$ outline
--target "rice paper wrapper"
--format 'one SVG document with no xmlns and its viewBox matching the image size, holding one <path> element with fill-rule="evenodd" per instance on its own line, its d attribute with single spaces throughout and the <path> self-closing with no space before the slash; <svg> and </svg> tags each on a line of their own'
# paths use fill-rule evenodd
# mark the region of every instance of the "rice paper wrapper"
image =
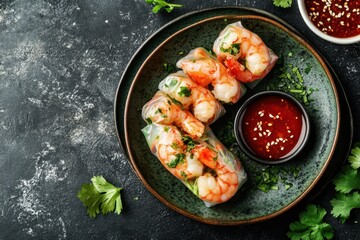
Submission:
<svg viewBox="0 0 360 240">
<path fill-rule="evenodd" d="M 183 139 L 184 135 L 174 126 L 166 126 L 159 124 L 152 123 L 143 128 L 142 131 L 145 137 L 147 143 L 153 155 L 157 157 L 165 168 L 181 181 L 191 192 L 203 201 L 206 206 L 209 207 L 225 202 L 230 199 L 247 180 L 247 175 L 239 159 L 225 147 L 216 137 L 210 128 L 206 127 L 204 135 L 200 138 L 194 139 L 193 140 L 199 148 L 207 148 L 212 150 L 217 155 L 217 166 L 222 166 L 236 174 L 237 181 L 238 183 L 235 190 L 230 194 L 231 196 L 223 201 L 210 201 L 201 197 L 201 190 L 202 186 L 199 186 L 199 179 L 209 174 L 209 170 L 217 172 L 217 169 L 208 169 L 205 165 L 204 167 L 202 175 L 189 179 L 178 173 L 177 169 L 169 167 L 169 160 L 166 164 L 167 159 L 161 158 L 162 151 L 159 151 L 160 146 L 163 147 L 165 143 L 170 150 L 174 142 Z M 191 156 L 189 155 L 197 156 L 196 147 L 192 151 L 194 152 L 186 152 L 187 146 L 178 142 L 178 147 L 181 148 L 174 152 L 174 154 L 185 154 L 185 156 Z M 189 159 L 184 156 L 184 160 Z"/>
</svg>

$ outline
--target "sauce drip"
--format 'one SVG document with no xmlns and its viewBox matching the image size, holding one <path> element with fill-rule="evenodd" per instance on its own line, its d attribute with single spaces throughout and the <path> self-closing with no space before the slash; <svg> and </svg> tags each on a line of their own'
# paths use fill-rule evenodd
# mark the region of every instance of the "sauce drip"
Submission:
<svg viewBox="0 0 360 240">
<path fill-rule="evenodd" d="M 360 0 L 305 0 L 305 6 L 309 16 L 311 20 L 317 28 L 326 34 L 331 36 L 343 38 L 355 36 L 360 34 Z"/>
<path fill-rule="evenodd" d="M 301 111 L 297 105 L 291 100 L 285 97 L 276 95 L 272 95 L 259 98 L 250 103 L 244 112 L 241 128 L 245 142 L 255 155 L 266 160 L 278 160 L 286 157 L 292 154 L 303 141 L 306 130 L 305 120 Z"/>
</svg>

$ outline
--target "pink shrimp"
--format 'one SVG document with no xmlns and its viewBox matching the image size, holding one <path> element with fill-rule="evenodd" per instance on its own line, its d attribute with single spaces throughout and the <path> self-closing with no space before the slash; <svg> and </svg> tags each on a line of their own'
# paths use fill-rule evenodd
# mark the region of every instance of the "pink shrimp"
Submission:
<svg viewBox="0 0 360 240">
<path fill-rule="evenodd" d="M 202 163 L 195 157 L 191 153 L 186 151 L 187 146 L 185 144 L 183 140 L 183 136 L 177 127 L 173 126 L 169 126 L 153 123 L 143 128 L 142 131 L 144 135 L 152 153 L 158 158 L 163 166 L 173 175 L 183 182 L 194 179 L 202 175 L 204 167 Z"/>
<path fill-rule="evenodd" d="M 215 98 L 208 89 L 204 87 L 199 85 L 188 77 L 184 72 L 180 71 L 169 75 L 159 83 L 159 89 L 173 98 L 180 102 L 184 107 L 184 108 L 189 109 L 193 112 L 194 116 L 202 122 L 207 124 L 211 124 L 213 122 L 225 113 L 225 109 Z"/>
<path fill-rule="evenodd" d="M 228 70 L 229 74 L 233 76 L 238 80 L 242 82 L 251 82 L 265 77 L 274 66 L 278 58 L 271 49 L 269 49 L 258 35 L 244 28 L 240 21 L 229 25 L 222 31 L 214 43 L 213 50 L 216 54 L 220 62 L 224 63 Z"/>
<path fill-rule="evenodd" d="M 215 175 L 209 172 L 202 175 L 198 179 L 199 198 L 206 202 L 208 206 L 213 206 L 211 205 L 222 203 L 230 199 L 237 191 L 239 187 L 240 183 L 239 173 L 241 169 L 239 161 L 233 162 L 230 164 L 225 162 L 225 155 L 223 154 L 224 148 L 222 145 L 217 145 L 215 150 L 211 150 L 210 148 L 199 147 L 195 152 L 200 150 L 201 153 L 199 159 L 203 164 L 212 169 L 215 173 Z"/>
<path fill-rule="evenodd" d="M 142 115 L 144 120 L 149 120 L 152 122 L 168 125 L 174 125 L 178 126 L 193 137 L 200 137 L 204 132 L 205 127 L 203 123 L 193 116 L 192 113 L 186 110 L 182 109 L 182 106 L 177 105 L 180 103 L 174 101 L 163 93 L 158 91 L 152 99 L 144 105 L 142 111 Z"/>
<path fill-rule="evenodd" d="M 211 84 L 213 89 L 212 92 L 217 100 L 227 103 L 236 103 L 241 96 L 246 92 L 246 88 L 241 84 L 233 77 L 228 74 L 227 69 L 217 58 L 211 55 L 208 51 L 203 48 L 198 47 L 192 50 L 188 55 L 181 59 L 177 63 L 177 67 L 182 68 L 185 73 L 189 75 L 191 79 L 197 83 L 202 86 L 206 86 Z"/>
</svg>

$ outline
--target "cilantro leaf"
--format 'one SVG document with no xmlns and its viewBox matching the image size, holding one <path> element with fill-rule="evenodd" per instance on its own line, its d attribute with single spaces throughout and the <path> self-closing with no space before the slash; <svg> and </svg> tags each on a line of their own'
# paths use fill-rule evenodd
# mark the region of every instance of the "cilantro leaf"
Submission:
<svg viewBox="0 0 360 240">
<path fill-rule="evenodd" d="M 334 233 L 332 228 L 330 224 L 323 222 L 323 218 L 326 214 L 326 210 L 318 206 L 310 204 L 305 208 L 307 209 L 299 214 L 300 221 L 294 222 L 289 225 L 290 230 L 287 234 L 288 237 L 293 240 L 310 239 L 329 239 L 333 238 Z"/>
<path fill-rule="evenodd" d="M 164 63 L 163 66 L 163 70 L 167 73 L 171 73 L 175 71 L 176 71 L 176 65 L 169 63 Z"/>
<path fill-rule="evenodd" d="M 348 159 L 351 164 L 352 168 L 357 169 L 360 167 L 360 147 L 356 147 L 351 150 L 351 154 L 348 158 Z"/>
<path fill-rule="evenodd" d="M 342 171 L 336 176 L 334 180 L 335 188 L 338 192 L 343 193 L 348 193 L 355 189 L 359 189 L 360 191 L 360 175 L 357 170 L 349 166 L 345 166 Z"/>
<path fill-rule="evenodd" d="M 292 0 L 273 0 L 273 4 L 277 7 L 287 8 L 291 7 L 292 3 Z"/>
<path fill-rule="evenodd" d="M 94 176 L 91 180 L 92 183 L 88 184 L 83 184 L 81 189 L 78 193 L 77 196 L 87 209 L 87 212 L 90 217 L 95 217 L 99 213 L 106 214 L 113 211 L 118 214 L 120 214 L 122 209 L 122 204 L 120 192 L 123 188 L 118 188 L 108 182 L 101 176 Z"/>
<path fill-rule="evenodd" d="M 153 13 L 156 13 L 163 8 L 168 12 L 170 13 L 174 8 L 179 8 L 183 6 L 179 4 L 173 4 L 169 3 L 165 0 L 146 0 L 146 3 L 154 5 L 153 9 L 152 10 Z"/>
<path fill-rule="evenodd" d="M 355 208 L 360 208 L 360 193 L 358 192 L 352 192 L 354 193 L 346 194 L 338 194 L 336 198 L 332 199 L 330 202 L 333 208 L 331 212 L 332 215 L 337 218 L 339 217 L 343 224 L 345 220 L 349 218 L 351 210 Z"/>
<path fill-rule="evenodd" d="M 186 146 L 186 151 L 189 152 L 194 148 L 195 148 L 196 145 L 200 143 L 198 142 L 193 140 L 191 137 L 187 136 L 183 136 L 182 139 L 183 142 Z"/>
<path fill-rule="evenodd" d="M 190 88 L 184 86 L 180 86 L 180 91 L 178 93 L 179 96 L 184 97 L 190 97 L 191 95 L 191 89 L 188 89 Z"/>
<path fill-rule="evenodd" d="M 97 191 L 93 185 L 94 184 L 83 184 L 82 187 L 77 196 L 83 203 L 86 208 L 87 206 L 87 212 L 89 216 L 94 218 L 100 211 L 101 197 L 102 197 Z"/>
<path fill-rule="evenodd" d="M 185 156 L 185 154 L 181 153 L 179 154 L 175 154 L 175 159 L 174 159 L 169 163 L 167 163 L 167 166 L 170 168 L 174 168 L 184 160 Z"/>
<path fill-rule="evenodd" d="M 220 47 L 220 51 L 225 52 L 227 52 L 234 56 L 238 54 L 240 50 L 240 44 L 238 43 L 234 43 L 230 45 L 232 46 L 228 48 L 226 48 Z"/>
</svg>

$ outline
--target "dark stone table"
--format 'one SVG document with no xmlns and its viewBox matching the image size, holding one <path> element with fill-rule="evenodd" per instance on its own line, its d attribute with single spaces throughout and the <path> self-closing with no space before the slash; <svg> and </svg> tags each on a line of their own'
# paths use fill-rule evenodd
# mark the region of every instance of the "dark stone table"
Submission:
<svg viewBox="0 0 360 240">
<path fill-rule="evenodd" d="M 144 0 L 109 0 L 105 1 L 93 0 L 82 1 L 62 0 L 1 0 L 0 5 L 0 239 L 201 239 L 285 239 L 289 223 L 296 220 L 304 206 L 300 205 L 272 220 L 252 225 L 228 227 L 207 225 L 185 217 L 171 210 L 149 193 L 135 174 L 117 141 L 113 116 L 113 108 L 115 93 L 120 78 L 131 57 L 144 41 L 159 28 L 174 18 L 195 10 L 223 6 L 243 6 L 263 9 L 283 19 L 299 30 L 330 63 L 341 80 L 353 111 L 355 127 L 354 136 L 355 142 L 360 140 L 359 126 L 360 116 L 360 44 L 346 46 L 331 44 L 320 39 L 309 30 L 301 18 L 295 1 L 290 9 L 281 9 L 273 6 L 272 0 L 225 0 L 211 0 L 205 1 L 177 0 L 185 6 L 169 14 L 165 12 L 154 14 Z M 102 175 L 115 185 L 123 187 L 122 196 L 124 209 L 120 216 L 113 214 L 92 219 L 87 216 L 86 211 L 76 196 L 82 183 L 88 183 L 93 175 Z M 344 224 L 327 214 L 326 219 L 334 226 L 336 239 L 360 239 L 360 210 L 352 211 L 351 219 Z M 313 202 L 321 205 L 330 211 L 329 199 L 333 197 L 333 186 L 329 185 Z"/>
</svg>

